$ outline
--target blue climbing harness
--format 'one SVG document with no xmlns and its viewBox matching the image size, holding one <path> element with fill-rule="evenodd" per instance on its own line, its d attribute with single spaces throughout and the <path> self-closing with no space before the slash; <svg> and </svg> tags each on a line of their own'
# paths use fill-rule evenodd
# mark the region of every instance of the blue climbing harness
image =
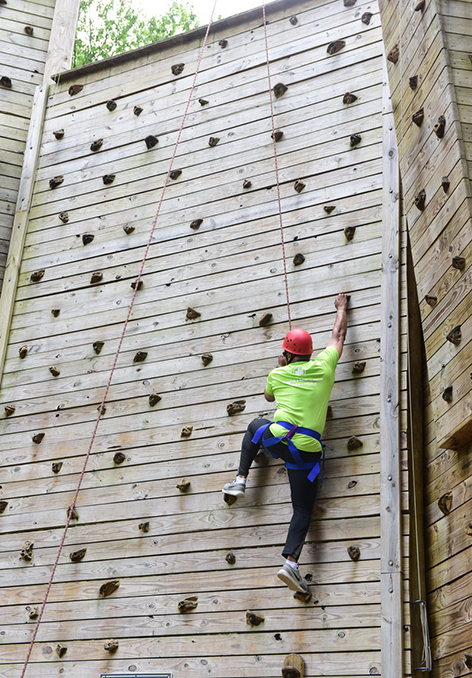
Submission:
<svg viewBox="0 0 472 678">
<path fill-rule="evenodd" d="M 324 465 L 324 447 L 321 441 L 321 436 L 317 431 L 278 420 L 277 425 L 287 429 L 287 433 L 283 436 L 277 436 L 265 439 L 263 437 L 266 429 L 274 422 L 270 422 L 259 427 L 253 437 L 252 442 L 256 444 L 260 444 L 275 458 L 279 457 L 268 448 L 279 442 L 286 442 L 293 459 L 295 463 L 289 462 L 284 463 L 286 468 L 296 470 L 309 470 L 308 479 L 312 483 L 321 471 L 319 461 L 313 462 L 304 462 L 301 458 L 299 451 L 291 439 L 295 433 L 302 434 L 314 438 L 320 442 L 322 449 L 322 465 L 323 471 L 321 475 L 321 483 L 323 479 Z"/>
</svg>

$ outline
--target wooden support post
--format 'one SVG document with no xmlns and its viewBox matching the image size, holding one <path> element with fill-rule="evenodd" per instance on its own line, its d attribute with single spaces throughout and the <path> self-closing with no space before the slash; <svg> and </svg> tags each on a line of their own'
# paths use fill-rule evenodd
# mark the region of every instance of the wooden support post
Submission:
<svg viewBox="0 0 472 678">
<path fill-rule="evenodd" d="M 383 208 L 381 332 L 380 430 L 380 462 L 381 588 L 381 647 L 382 675 L 386 678 L 398 678 L 403 675 L 401 537 L 401 490 L 399 416 L 399 271 L 400 189 L 398 153 L 385 58 L 384 57 L 383 131 Z"/>
<path fill-rule="evenodd" d="M 32 194 L 36 172 L 49 86 L 44 84 L 36 88 L 34 97 L 21 177 L 10 245 L 0 303 L 0 387 L 2 377 L 17 286 L 28 222 Z"/>
<path fill-rule="evenodd" d="M 43 83 L 49 83 L 52 76 L 61 72 L 69 69 L 71 64 L 77 26 L 79 8 L 80 4 L 80 0 L 56 0 L 48 51 L 44 71 Z"/>
</svg>

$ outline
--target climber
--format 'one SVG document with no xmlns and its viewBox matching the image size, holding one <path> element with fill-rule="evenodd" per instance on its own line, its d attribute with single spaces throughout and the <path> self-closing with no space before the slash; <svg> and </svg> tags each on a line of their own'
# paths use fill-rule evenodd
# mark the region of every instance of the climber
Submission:
<svg viewBox="0 0 472 678">
<path fill-rule="evenodd" d="M 273 421 L 261 418 L 251 422 L 243 439 L 238 474 L 235 480 L 224 485 L 223 493 L 237 497 L 245 496 L 246 482 L 250 467 L 261 445 L 273 456 L 282 458 L 286 463 L 290 485 L 293 513 L 282 555 L 287 560 L 276 576 L 293 591 L 306 592 L 307 586 L 298 569 L 298 561 L 309 526 L 314 502 L 316 497 L 322 447 L 320 440 L 325 424 L 329 398 L 334 382 L 335 368 L 342 353 L 347 327 L 347 309 L 348 297 L 344 294 L 338 294 L 334 301 L 337 312 L 332 334 L 326 348 L 312 359 L 313 346 L 310 334 L 302 329 L 291 329 L 285 337 L 282 347 L 283 352 L 278 359 L 278 366 L 269 373 L 264 394 L 267 401 L 277 403 Z"/>
</svg>

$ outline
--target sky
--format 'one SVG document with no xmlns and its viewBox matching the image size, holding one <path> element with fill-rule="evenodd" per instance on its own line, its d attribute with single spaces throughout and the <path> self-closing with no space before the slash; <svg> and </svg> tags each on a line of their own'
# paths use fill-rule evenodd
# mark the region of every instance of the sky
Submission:
<svg viewBox="0 0 472 678">
<path fill-rule="evenodd" d="M 262 0 L 216 0 L 216 4 L 214 16 L 214 20 L 221 15 L 222 19 L 258 6 L 262 6 Z M 214 4 L 214 0 L 188 0 L 188 4 L 193 5 L 195 11 L 202 25 L 208 24 Z M 136 5 L 140 5 L 146 14 L 151 15 L 160 15 L 165 13 L 171 3 L 170 0 L 166 2 L 162 0 L 136 0 Z"/>
</svg>

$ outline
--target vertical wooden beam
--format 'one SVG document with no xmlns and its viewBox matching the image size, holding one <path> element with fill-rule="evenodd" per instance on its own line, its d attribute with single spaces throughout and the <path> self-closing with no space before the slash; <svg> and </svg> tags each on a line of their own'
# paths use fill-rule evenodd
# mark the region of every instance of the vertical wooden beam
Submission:
<svg viewBox="0 0 472 678">
<path fill-rule="evenodd" d="M 5 270 L 5 274 L 0 303 L 0 387 L 2 378 L 15 299 L 27 228 L 33 188 L 35 179 L 47 100 L 49 85 L 44 84 L 36 88 L 34 97 L 21 177 L 9 251 Z"/>
<path fill-rule="evenodd" d="M 43 83 L 49 83 L 52 75 L 62 72 L 70 68 L 76 34 L 80 0 L 56 0 L 48 51 L 45 67 Z"/>
<path fill-rule="evenodd" d="M 383 678 L 399 678 L 404 675 L 403 664 L 401 541 L 401 496 L 399 410 L 399 322 L 400 306 L 399 302 L 400 214 L 400 187 L 398 153 L 385 56 L 384 54 L 383 109 L 383 211 L 381 329 L 380 439 L 380 466 L 381 582 L 381 602 L 382 606 L 381 625 L 382 646 L 381 650 Z"/>
</svg>

